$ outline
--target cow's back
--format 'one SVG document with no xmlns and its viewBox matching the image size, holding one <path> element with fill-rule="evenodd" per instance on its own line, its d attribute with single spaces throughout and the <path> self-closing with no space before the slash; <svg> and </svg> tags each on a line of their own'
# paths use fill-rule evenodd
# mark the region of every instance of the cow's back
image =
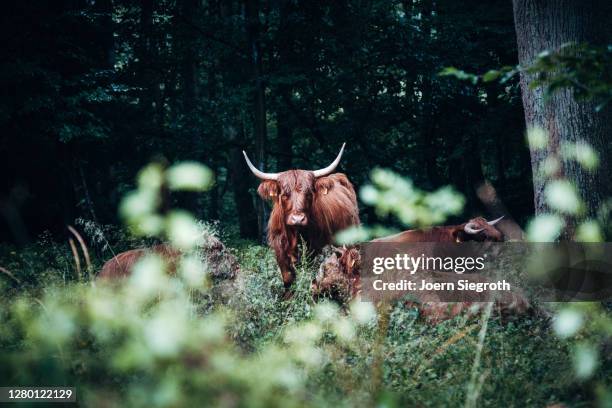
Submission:
<svg viewBox="0 0 612 408">
<path fill-rule="evenodd" d="M 116 255 L 104 264 L 98 277 L 102 279 L 112 279 L 126 277 L 130 275 L 134 266 L 137 261 L 147 254 L 152 253 L 159 255 L 169 263 L 170 272 L 174 272 L 176 262 L 180 255 L 179 251 L 166 244 L 162 244 L 149 248 L 140 248 L 126 251 Z"/>
<path fill-rule="evenodd" d="M 315 228 L 318 235 L 322 241 L 322 245 L 330 244 L 334 234 L 346 228 L 360 224 L 356 194 L 353 186 L 344 173 L 336 173 L 326 177 L 326 182 L 330 181 L 330 188 L 325 191 L 317 191 L 313 204 L 313 213 L 315 221 Z"/>
<path fill-rule="evenodd" d="M 393 235 L 375 239 L 371 242 L 383 242 L 404 243 L 417 242 L 421 243 L 426 242 L 454 242 L 455 240 L 453 233 L 457 227 L 453 226 L 443 227 L 436 227 L 420 230 L 408 230 Z"/>
</svg>

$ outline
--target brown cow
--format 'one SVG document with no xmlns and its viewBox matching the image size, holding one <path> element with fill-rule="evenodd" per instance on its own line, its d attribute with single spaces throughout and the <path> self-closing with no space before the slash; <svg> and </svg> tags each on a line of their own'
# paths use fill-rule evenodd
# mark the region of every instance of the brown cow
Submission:
<svg viewBox="0 0 612 408">
<path fill-rule="evenodd" d="M 340 248 L 333 248 L 333 253 L 322 262 L 316 277 L 312 283 L 311 290 L 315 301 L 320 297 L 327 297 L 345 303 L 359 294 L 361 288 L 360 273 L 359 274 L 361 257 L 357 247 L 348 248 L 344 247 Z"/>
<path fill-rule="evenodd" d="M 285 288 L 289 289 L 295 278 L 294 266 L 299 256 L 298 246 L 300 237 L 304 239 L 309 251 L 315 254 L 319 253 L 324 246 L 331 243 L 335 233 L 350 226 L 359 224 L 358 208 L 354 188 L 345 175 L 341 173 L 331 174 L 340 162 L 345 147 L 344 143 L 338 155 L 328 167 L 316 171 L 300 170 L 290 170 L 279 173 L 265 173 L 257 169 L 251 162 L 245 152 L 243 153 L 248 166 L 255 176 L 262 180 L 258 188 L 258 193 L 262 198 L 273 202 L 273 207 L 268 224 L 268 243 L 275 253 Z"/>
<path fill-rule="evenodd" d="M 315 300 L 321 297 L 329 298 L 344 304 L 353 299 L 358 297 L 361 289 L 360 269 L 361 265 L 361 256 L 358 247 L 344 248 L 333 248 L 333 252 L 321 265 L 316 278 L 312 283 L 312 293 Z M 421 318 L 429 324 L 435 324 L 452 319 L 460 315 L 473 316 L 481 312 L 485 307 L 486 303 L 467 298 L 461 302 L 450 302 L 438 300 L 438 295 L 434 292 L 421 291 L 416 295 L 417 299 L 405 302 L 405 306 L 417 309 Z M 511 292 L 503 294 L 494 300 L 493 311 L 504 319 L 509 317 L 534 311 L 528 301 L 520 293 Z M 445 273 L 430 273 L 430 279 L 446 282 L 461 278 L 461 276 Z M 486 278 L 473 275 L 470 279 L 474 281 L 487 282 Z"/>
<path fill-rule="evenodd" d="M 161 256 L 167 263 L 168 273 L 173 274 L 175 273 L 182 254 L 179 250 L 167 244 L 160 244 L 149 248 L 139 248 L 123 252 L 113 257 L 104 264 L 98 276 L 101 279 L 112 279 L 125 277 L 129 276 L 135 263 L 145 255 L 151 253 Z M 228 251 L 220 240 L 213 236 L 208 236 L 205 243 L 198 251 L 208 266 L 208 271 L 213 278 L 229 279 L 233 279 L 239 271 L 240 267 L 235 256 Z"/>
<path fill-rule="evenodd" d="M 482 242 L 486 241 L 491 242 L 502 242 L 505 235 L 494 226 L 503 218 L 503 216 L 492 221 L 488 221 L 481 217 L 474 218 L 463 224 L 451 226 L 438 226 L 425 229 L 417 229 L 404 231 L 397 234 L 385 237 L 374 239 L 373 242 L 394 242 L 398 243 L 411 242 L 460 242 L 475 241 Z"/>
<path fill-rule="evenodd" d="M 312 292 L 314 297 L 325 296 L 341 300 L 345 300 L 355 296 L 361 287 L 359 270 L 361 259 L 358 245 L 351 248 L 334 249 L 334 253 L 322 263 L 316 278 L 312 283 Z M 417 243 L 424 242 L 466 242 L 470 241 L 487 242 L 496 242 L 503 241 L 504 236 L 495 226 L 504 216 L 491 221 L 487 221 L 481 217 L 474 218 L 463 224 L 451 226 L 441 226 L 424 229 L 409 230 L 393 235 L 372 240 L 371 242 L 408 243 L 413 242 Z"/>
</svg>

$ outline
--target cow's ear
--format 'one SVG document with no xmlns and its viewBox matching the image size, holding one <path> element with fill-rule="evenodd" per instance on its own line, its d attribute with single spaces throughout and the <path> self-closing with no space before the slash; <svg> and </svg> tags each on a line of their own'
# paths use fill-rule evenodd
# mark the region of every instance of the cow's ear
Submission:
<svg viewBox="0 0 612 408">
<path fill-rule="evenodd" d="M 348 265 L 351 269 L 351 270 L 355 269 L 355 266 L 359 264 L 361 259 L 360 253 L 357 249 L 353 248 L 349 249 Z"/>
<path fill-rule="evenodd" d="M 272 180 L 266 180 L 261 182 L 259 186 L 257 191 L 261 198 L 265 200 L 272 200 L 279 195 L 279 186 L 277 182 Z"/>
<path fill-rule="evenodd" d="M 334 180 L 330 177 L 321 177 L 316 180 L 315 185 L 315 191 L 319 194 L 327 195 L 334 185 Z"/>
</svg>

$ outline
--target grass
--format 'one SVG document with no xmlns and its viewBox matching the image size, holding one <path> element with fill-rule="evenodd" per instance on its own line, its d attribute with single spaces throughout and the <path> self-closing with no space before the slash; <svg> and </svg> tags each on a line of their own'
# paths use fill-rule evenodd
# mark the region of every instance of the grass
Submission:
<svg viewBox="0 0 612 408">
<path fill-rule="evenodd" d="M 317 269 L 316 260 L 307 259 L 298 266 L 295 294 L 289 301 L 282 301 L 283 288 L 273 255 L 268 248 L 246 242 L 232 243 L 231 252 L 237 256 L 242 269 L 232 296 L 204 305 L 212 299 L 206 296 L 183 296 L 180 288 L 163 281 L 173 289 L 143 303 L 136 303 L 137 288 L 108 290 L 103 287 L 92 288 L 86 277 L 77 278 L 70 248 L 47 237 L 23 250 L 0 246 L 0 265 L 12 275 L 0 273 L 0 377 L 5 385 L 52 384 L 79 384 L 86 405 L 95 406 L 103 400 L 106 406 L 189 406 L 196 400 L 200 405 L 227 406 L 544 406 L 562 402 L 570 406 L 589 406 L 594 399 L 587 385 L 574 380 L 568 345 L 554 336 L 547 321 L 531 316 L 503 323 L 492 315 L 468 320 L 460 317 L 432 326 L 419 321 L 417 311 L 400 303 L 378 307 L 378 320 L 357 321 L 354 307 L 345 310 L 330 303 L 315 304 L 309 296 L 310 282 Z M 107 254 L 92 245 L 92 262 L 97 271 Z M 174 328 L 174 343 L 165 343 L 150 336 L 167 337 L 167 325 Z M 178 325 L 182 305 L 197 310 Z M 117 248 L 131 247 L 134 242 L 118 241 Z M 599 379 L 610 375 L 610 370 L 599 370 Z M 99 305 L 94 313 L 87 307 L 92 304 Z M 175 354 L 175 343 L 183 344 Z"/>
</svg>

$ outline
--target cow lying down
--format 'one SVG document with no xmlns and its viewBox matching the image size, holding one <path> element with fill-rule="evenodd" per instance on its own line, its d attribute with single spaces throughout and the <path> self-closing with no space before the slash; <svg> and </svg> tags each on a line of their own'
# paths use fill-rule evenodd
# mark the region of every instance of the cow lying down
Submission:
<svg viewBox="0 0 612 408">
<path fill-rule="evenodd" d="M 105 280 L 121 278 L 129 276 L 134 265 L 137 261 L 147 254 L 152 253 L 159 255 L 167 262 L 169 274 L 175 274 L 182 252 L 168 244 L 160 244 L 147 248 L 140 248 L 127 251 L 118 254 L 106 262 L 99 273 L 98 278 Z M 202 246 L 197 250 L 206 266 L 209 276 L 216 280 L 223 280 L 234 279 L 240 271 L 240 267 L 237 260 L 234 255 L 229 252 L 221 241 L 214 236 L 209 235 Z"/>
<path fill-rule="evenodd" d="M 316 277 L 312 283 L 312 294 L 315 299 L 328 298 L 344 303 L 359 297 L 361 289 L 361 277 L 360 273 L 361 257 L 358 246 L 353 247 L 333 248 L 322 263 Z M 482 242 L 487 241 L 503 241 L 503 234 L 493 226 L 499 219 L 494 222 L 488 222 L 482 218 L 477 218 L 459 226 L 436 227 L 426 230 L 412 230 L 376 240 L 376 242 L 463 242 L 471 240 Z M 416 307 L 420 316 L 427 322 L 433 324 L 453 318 L 459 315 L 474 315 L 484 308 L 485 303 L 466 298 L 461 302 L 441 302 L 435 292 L 420 291 L 415 299 L 406 302 L 407 307 Z M 517 293 L 509 292 L 494 300 L 494 311 L 503 317 L 525 313 L 531 310 L 529 303 L 523 296 Z M 451 274 L 440 272 L 438 277 L 435 272 L 429 275 L 429 279 L 436 280 L 436 278 L 447 281 L 454 279 L 460 279 L 461 275 Z M 487 281 L 484 277 L 470 275 L 470 281 L 478 280 Z"/>
</svg>

